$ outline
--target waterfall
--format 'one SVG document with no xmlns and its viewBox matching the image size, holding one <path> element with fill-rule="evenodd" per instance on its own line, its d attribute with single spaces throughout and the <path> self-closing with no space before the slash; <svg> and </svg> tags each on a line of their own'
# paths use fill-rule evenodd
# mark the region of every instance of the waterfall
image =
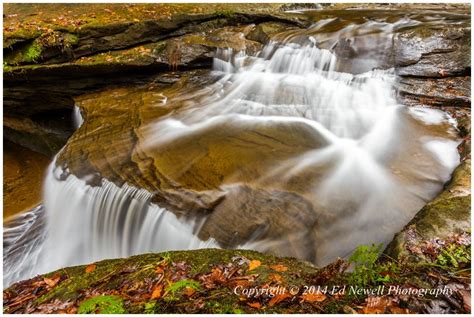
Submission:
<svg viewBox="0 0 474 317">
<path fill-rule="evenodd" d="M 4 225 L 3 236 L 3 262 L 4 264 L 3 277 L 4 288 L 16 281 L 33 276 L 36 271 L 35 265 L 39 260 L 43 249 L 43 245 L 46 235 L 44 209 L 41 205 L 23 214 L 17 216 L 10 220 Z"/>
<path fill-rule="evenodd" d="M 73 175 L 69 175 L 66 180 L 60 180 L 63 171 L 53 163 L 49 167 L 44 186 L 44 205 L 37 208 L 23 215 L 14 223 L 10 224 L 11 228 L 5 230 L 4 237 L 8 270 L 4 274 L 5 285 L 20 279 L 64 267 L 109 258 L 125 257 L 141 253 L 218 247 L 214 240 L 202 241 L 196 237 L 194 230 L 199 227 L 195 220 L 181 221 L 172 213 L 151 203 L 151 194 L 142 189 L 137 189 L 125 184 L 120 188 L 103 178 L 101 186 L 92 187 Z M 32 226 L 37 228 L 35 237 L 31 235 Z M 28 249 L 16 250 L 23 245 Z M 43 215 L 45 209 L 48 215 Z"/>
<path fill-rule="evenodd" d="M 316 256 L 305 258 L 322 265 L 339 256 L 345 256 L 359 244 L 373 242 L 387 242 L 428 201 L 438 193 L 460 160 L 456 148 L 458 141 L 446 124 L 451 119 L 441 112 L 433 109 L 407 108 L 397 103 L 393 87 L 396 77 L 392 69 L 367 71 L 356 75 L 340 71 L 336 55 L 328 49 L 318 48 L 317 38 L 309 37 L 304 44 L 270 42 L 257 56 L 221 49 L 217 51 L 213 71 L 219 79 L 205 90 L 208 96 L 196 101 L 192 93 L 186 92 L 175 98 L 185 104 L 182 108 L 140 129 L 148 138 L 139 145 L 145 149 L 160 149 L 181 139 L 192 137 L 209 129 L 219 129 L 224 122 L 242 130 L 257 126 L 305 126 L 325 141 L 323 146 L 299 153 L 277 165 L 253 182 L 258 185 L 273 184 L 278 180 L 279 189 L 288 189 L 295 179 L 322 170 L 304 193 L 304 197 L 321 210 L 316 227 L 308 229 L 307 238 L 314 242 Z M 61 174 L 65 172 L 53 162 L 48 171 L 44 187 L 44 205 L 22 217 L 13 228 L 4 232 L 14 237 L 7 241 L 4 280 L 6 286 L 15 281 L 62 267 L 104 259 L 157 251 L 220 247 L 216 240 L 201 241 L 196 234 L 205 223 L 192 219 L 179 219 L 172 213 L 152 202 L 152 194 L 143 189 L 134 188 L 126 184 L 120 187 L 103 178 L 100 186 L 93 186 L 71 174 L 62 180 Z M 286 237 L 272 240 L 258 239 L 257 234 L 255 239 L 237 247 L 293 254 L 281 248 Z M 32 227 L 42 228 L 35 239 L 23 239 Z M 77 126 L 83 124 L 79 111 L 74 110 Z M 15 246 L 22 239 L 24 248 L 20 253 Z M 8 254 L 16 254 L 15 260 L 8 258 Z"/>
<path fill-rule="evenodd" d="M 83 121 L 83 120 L 79 107 L 75 106 L 74 106 L 73 110 L 73 114 L 72 116 L 74 128 L 77 129 L 82 125 Z"/>
</svg>

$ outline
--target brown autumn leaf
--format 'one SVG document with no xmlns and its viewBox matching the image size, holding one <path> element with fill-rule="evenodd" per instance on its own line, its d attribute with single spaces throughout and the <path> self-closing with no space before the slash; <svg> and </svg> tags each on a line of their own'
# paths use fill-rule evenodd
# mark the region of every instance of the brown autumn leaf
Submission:
<svg viewBox="0 0 474 317">
<path fill-rule="evenodd" d="M 385 307 L 368 307 L 366 306 L 362 308 L 362 313 L 365 314 L 383 314 L 385 310 Z"/>
<path fill-rule="evenodd" d="M 291 294 L 287 293 L 282 293 L 284 294 L 278 294 L 276 295 L 269 301 L 268 306 L 272 307 L 273 306 L 286 299 L 291 297 Z"/>
<path fill-rule="evenodd" d="M 185 295 L 189 297 L 190 297 L 196 293 L 196 290 L 194 288 L 190 287 L 185 287 L 185 289 L 183 293 Z"/>
<path fill-rule="evenodd" d="M 249 268 L 248 270 L 250 271 L 255 269 L 259 267 L 260 265 L 261 267 L 261 261 L 257 260 L 252 260 L 252 262 L 251 260 L 249 264 Z"/>
<path fill-rule="evenodd" d="M 90 273 L 94 271 L 96 269 L 96 265 L 95 264 L 91 264 L 87 266 L 85 270 L 86 273 Z"/>
<path fill-rule="evenodd" d="M 163 274 L 164 272 L 163 268 L 159 266 L 155 269 L 155 272 L 158 274 Z"/>
<path fill-rule="evenodd" d="M 52 288 L 53 287 L 58 283 L 60 279 L 60 275 L 58 274 L 56 274 L 50 278 L 45 277 L 43 280 L 48 286 Z"/>
<path fill-rule="evenodd" d="M 152 299 L 157 299 L 161 297 L 162 296 L 163 286 L 164 285 L 160 284 L 156 286 L 155 286 L 152 293 L 151 298 Z"/>
<path fill-rule="evenodd" d="M 249 280 L 245 279 L 233 279 L 229 281 L 229 285 L 233 288 L 237 287 L 238 286 L 245 287 L 243 288 L 248 287 L 252 284 Z"/>
<path fill-rule="evenodd" d="M 471 295 L 470 291 L 464 290 L 458 290 L 458 292 L 460 295 L 462 299 L 463 303 L 463 308 L 468 312 L 472 311 L 471 310 Z"/>
<path fill-rule="evenodd" d="M 289 269 L 286 266 L 279 264 L 275 265 L 268 266 L 273 270 L 274 270 L 278 272 L 285 272 Z"/>
<path fill-rule="evenodd" d="M 220 268 L 216 267 L 211 270 L 211 273 L 200 276 L 199 279 L 204 287 L 207 289 L 215 288 L 218 284 L 221 284 L 226 282 L 226 278 Z"/>
<path fill-rule="evenodd" d="M 389 307 L 393 307 L 394 301 L 393 299 L 387 297 L 383 297 L 369 296 L 366 300 L 366 306 L 362 308 L 362 312 L 365 314 L 380 314 L 385 313 L 385 308 Z"/>
<path fill-rule="evenodd" d="M 270 273 L 268 276 L 269 280 L 271 281 L 278 282 L 282 282 L 283 279 L 281 275 L 274 273 Z"/>
<path fill-rule="evenodd" d="M 226 278 L 223 273 L 222 269 L 218 268 L 213 268 L 210 275 L 208 275 L 208 279 L 211 283 L 216 284 L 226 283 Z"/>
<path fill-rule="evenodd" d="M 389 307 L 389 312 L 393 314 L 411 314 L 410 310 L 407 308 L 402 308 L 395 306 L 391 306 L 393 307 Z"/>
<path fill-rule="evenodd" d="M 253 308 L 259 309 L 260 307 L 261 309 L 261 304 L 258 302 L 253 302 L 251 303 L 247 303 L 247 305 Z"/>
<path fill-rule="evenodd" d="M 310 302 L 320 302 L 324 301 L 327 297 L 326 295 L 319 291 L 318 291 L 314 293 L 308 293 L 301 296 L 300 297 L 303 301 Z"/>
</svg>

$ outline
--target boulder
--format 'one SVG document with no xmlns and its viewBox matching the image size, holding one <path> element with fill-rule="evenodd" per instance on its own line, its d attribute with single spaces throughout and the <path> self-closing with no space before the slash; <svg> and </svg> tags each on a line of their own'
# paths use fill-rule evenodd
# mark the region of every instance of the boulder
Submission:
<svg viewBox="0 0 474 317">
<path fill-rule="evenodd" d="M 295 193 L 276 190 L 264 190 L 243 185 L 226 188 L 225 199 L 216 206 L 203 225 L 198 236 L 205 241 L 210 237 L 215 238 L 224 248 L 235 248 L 266 240 L 270 242 L 264 251 L 281 256 L 291 256 L 303 259 L 311 260 L 315 258 L 315 242 L 312 237 L 312 230 L 317 220 L 317 214 L 313 209 L 313 205 L 303 197 Z"/>
<path fill-rule="evenodd" d="M 282 258 L 246 250 L 233 250 L 202 249 L 196 250 L 144 254 L 122 259 L 105 260 L 90 264 L 65 268 L 16 283 L 4 290 L 4 313 L 92 313 L 157 313 L 255 313 L 261 310 L 249 304 L 259 300 L 268 302 L 272 297 L 267 296 L 257 299 L 252 296 L 240 296 L 235 293 L 245 289 L 262 289 L 268 287 L 268 281 L 273 277 L 274 293 L 278 290 L 289 295 L 280 299 L 299 296 L 298 291 L 290 297 L 287 290 L 291 286 L 303 289 L 304 285 L 318 274 L 319 270 L 308 263 L 291 258 Z M 313 305 L 302 305 L 299 300 L 292 301 L 288 300 L 278 305 L 279 301 L 270 302 L 264 310 L 268 313 L 281 313 L 287 311 L 289 305 L 293 305 L 292 310 L 305 313 L 315 312 Z M 337 263 L 327 271 L 337 276 L 343 264 Z M 102 311 L 109 303 L 115 304 L 107 310 Z M 97 301 L 99 305 L 90 307 L 91 302 Z M 322 272 L 322 278 L 329 273 Z"/>
</svg>

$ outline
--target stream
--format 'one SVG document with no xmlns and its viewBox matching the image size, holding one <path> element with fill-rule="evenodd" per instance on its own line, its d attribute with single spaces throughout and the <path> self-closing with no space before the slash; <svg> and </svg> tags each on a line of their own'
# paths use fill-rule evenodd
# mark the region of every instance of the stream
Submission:
<svg viewBox="0 0 474 317">
<path fill-rule="evenodd" d="M 165 91 L 155 88 L 156 99 L 142 107 L 149 107 L 151 112 L 166 109 L 160 116 L 149 115 L 143 110 L 138 124 L 133 126 L 134 138 L 127 134 L 113 135 L 117 143 L 104 144 L 100 151 L 115 148 L 125 151 L 140 171 L 152 170 L 155 174 L 129 175 L 121 165 L 119 156 L 111 156 L 98 165 L 96 174 L 77 175 L 73 163 L 58 154 L 46 173 L 42 205 L 4 224 L 4 285 L 63 267 L 150 252 L 207 248 L 244 248 L 307 260 L 319 266 L 326 265 L 338 257 L 347 257 L 360 244 L 387 243 L 423 206 L 440 192 L 459 162 L 456 121 L 440 110 L 400 105 L 397 100 L 396 85 L 398 80 L 390 53 L 397 32 L 425 24 L 442 25 L 447 19 L 436 15 L 394 15 L 381 19 L 381 13 L 365 13 L 368 19 L 323 18 L 315 15 L 313 26 L 305 30 L 289 30 L 276 35 L 256 56 L 223 48 L 216 51 L 212 70 L 206 72 L 204 82 Z M 93 114 L 75 109 L 75 121 L 81 137 L 71 141 L 65 147 L 76 145 L 93 132 L 87 122 L 94 119 Z M 123 181 L 102 178 L 100 171 L 113 166 Z M 127 181 L 138 177 L 135 185 Z M 455 17 L 450 23 L 458 23 Z"/>
</svg>

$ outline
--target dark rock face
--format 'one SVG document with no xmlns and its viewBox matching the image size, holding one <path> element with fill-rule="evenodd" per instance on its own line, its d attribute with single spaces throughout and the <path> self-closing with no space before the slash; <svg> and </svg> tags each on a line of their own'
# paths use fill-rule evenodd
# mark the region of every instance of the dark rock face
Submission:
<svg viewBox="0 0 474 317">
<path fill-rule="evenodd" d="M 409 106 L 416 105 L 443 106 L 470 107 L 471 101 L 470 80 L 470 76 L 463 76 L 459 77 L 433 78 L 407 77 L 402 77 L 398 84 L 398 93 L 404 104 Z"/>
<path fill-rule="evenodd" d="M 54 117 L 52 115 L 49 122 L 41 118 L 36 118 L 33 120 L 27 117 L 23 118 L 15 117 L 4 117 L 4 137 L 13 142 L 35 151 L 51 157 L 57 153 L 73 133 L 72 122 L 72 112 L 65 111 L 58 111 Z M 48 112 L 42 115 L 48 115 Z"/>
<path fill-rule="evenodd" d="M 440 78 L 449 76 L 470 75 L 470 28 L 461 27 L 461 28 L 432 29 L 428 27 L 421 27 L 417 30 L 402 33 L 397 37 L 394 48 L 395 54 L 395 64 L 397 67 L 397 74 L 401 76 L 430 77 Z"/>
<path fill-rule="evenodd" d="M 439 29 L 427 27 L 421 27 L 412 31 L 400 33 L 395 39 L 394 52 L 396 71 L 401 78 L 397 88 L 401 102 L 407 105 L 447 106 L 470 107 L 471 102 L 470 81 L 471 66 L 470 61 L 471 57 L 470 52 L 470 27 L 449 27 L 445 29 Z"/>
</svg>

